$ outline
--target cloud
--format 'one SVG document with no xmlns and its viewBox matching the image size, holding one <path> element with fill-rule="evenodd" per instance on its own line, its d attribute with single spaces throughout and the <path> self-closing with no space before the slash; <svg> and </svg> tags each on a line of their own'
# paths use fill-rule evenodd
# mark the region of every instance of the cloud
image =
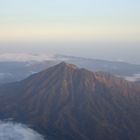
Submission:
<svg viewBox="0 0 140 140">
<path fill-rule="evenodd" d="M 44 140 L 43 136 L 42 136 L 33 130 L 22 124 L 10 122 L 4 122 L 0 121 L 0 140 Z"/>
</svg>

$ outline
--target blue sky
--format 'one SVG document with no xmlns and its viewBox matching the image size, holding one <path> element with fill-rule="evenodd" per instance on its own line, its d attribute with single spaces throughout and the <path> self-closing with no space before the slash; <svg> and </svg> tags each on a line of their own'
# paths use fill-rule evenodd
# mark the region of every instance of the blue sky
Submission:
<svg viewBox="0 0 140 140">
<path fill-rule="evenodd" d="M 0 12 L 2 16 L 15 16 L 19 17 L 22 16 L 33 17 L 38 17 L 42 15 L 42 17 L 52 17 L 52 16 L 56 17 L 60 16 L 61 17 L 69 16 L 73 17 L 80 16 L 114 16 L 114 14 L 119 14 L 119 16 L 125 15 L 129 14 L 133 16 L 139 15 L 140 9 L 139 11 L 140 1 L 138 0 L 91 0 L 73 0 L 69 1 L 65 0 L 26 0 L 23 1 L 19 0 L 5 0 L 0 2 Z"/>
<path fill-rule="evenodd" d="M 138 41 L 140 38 L 140 1 L 138 0 L 23 0 L 1 0 L 0 3 L 0 41 L 13 40 L 64 40 L 71 39 L 78 40 L 82 39 L 89 40 L 123 40 L 127 41 L 131 39 L 133 41 Z"/>
</svg>

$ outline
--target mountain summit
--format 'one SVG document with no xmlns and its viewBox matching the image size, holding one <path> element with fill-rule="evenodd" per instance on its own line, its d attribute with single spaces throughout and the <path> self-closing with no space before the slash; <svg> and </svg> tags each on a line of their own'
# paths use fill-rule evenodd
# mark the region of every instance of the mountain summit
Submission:
<svg viewBox="0 0 140 140">
<path fill-rule="evenodd" d="M 3 119 L 12 118 L 17 121 L 31 125 L 35 129 L 41 133 L 47 136 L 48 140 L 117 140 L 139 140 L 140 138 L 140 88 L 138 84 L 131 83 L 111 75 L 99 72 L 94 73 L 85 69 L 80 69 L 74 65 L 63 62 L 59 64 L 41 72 L 33 75 L 22 81 L 14 83 L 4 85 L 0 87 L 0 118 Z"/>
</svg>

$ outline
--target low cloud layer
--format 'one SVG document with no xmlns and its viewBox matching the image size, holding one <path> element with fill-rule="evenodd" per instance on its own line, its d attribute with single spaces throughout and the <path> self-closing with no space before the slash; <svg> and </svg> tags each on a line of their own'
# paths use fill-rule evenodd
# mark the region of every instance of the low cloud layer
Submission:
<svg viewBox="0 0 140 140">
<path fill-rule="evenodd" d="M 1 120 L 0 125 L 0 140 L 44 140 L 44 138 L 39 134 L 33 130 L 22 124 L 20 124 L 9 122 L 2 122 Z"/>
</svg>

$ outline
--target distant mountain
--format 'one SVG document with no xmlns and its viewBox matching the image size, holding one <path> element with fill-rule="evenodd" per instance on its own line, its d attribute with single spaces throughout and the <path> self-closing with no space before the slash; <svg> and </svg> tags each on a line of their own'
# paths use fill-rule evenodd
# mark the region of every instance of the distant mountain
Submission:
<svg viewBox="0 0 140 140">
<path fill-rule="evenodd" d="M 124 63 L 125 62 L 115 62 L 103 60 L 94 59 L 90 59 L 78 57 L 69 56 L 59 55 L 44 54 L 24 53 L 0 53 L 0 84 L 12 82 L 22 80 L 34 73 L 40 72 L 41 71 L 45 69 L 55 65 L 63 61 L 67 62 L 68 63 L 72 63 L 82 68 L 82 67 L 87 69 L 91 71 L 102 71 L 110 73 L 128 80 L 131 81 L 138 81 L 140 78 L 140 65 Z"/>
<path fill-rule="evenodd" d="M 116 140 L 140 140 L 140 86 L 138 85 L 113 76 L 109 74 L 100 72 L 96 72 L 94 73 L 88 70 L 82 68 L 78 68 L 74 65 L 65 63 L 63 62 L 48 69 L 35 74 L 26 79 L 22 81 L 4 85 L 0 87 L 0 119 L 12 118 L 16 121 L 18 121 L 29 125 L 44 135 L 47 135 L 47 140 Z"/>
</svg>

